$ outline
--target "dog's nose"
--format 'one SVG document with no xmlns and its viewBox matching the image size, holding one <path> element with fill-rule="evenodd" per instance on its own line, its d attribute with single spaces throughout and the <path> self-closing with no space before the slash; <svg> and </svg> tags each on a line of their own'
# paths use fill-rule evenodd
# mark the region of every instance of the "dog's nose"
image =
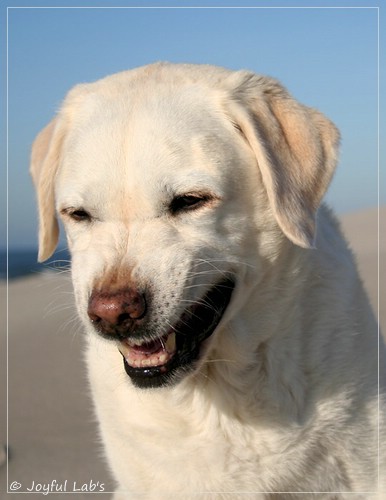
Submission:
<svg viewBox="0 0 386 500">
<path fill-rule="evenodd" d="M 146 304 L 145 295 L 134 289 L 126 289 L 112 293 L 104 291 L 94 291 L 89 299 L 88 308 L 88 316 L 98 330 L 102 333 L 116 337 L 127 337 L 133 329 L 138 321 L 144 317 L 146 313 Z"/>
</svg>

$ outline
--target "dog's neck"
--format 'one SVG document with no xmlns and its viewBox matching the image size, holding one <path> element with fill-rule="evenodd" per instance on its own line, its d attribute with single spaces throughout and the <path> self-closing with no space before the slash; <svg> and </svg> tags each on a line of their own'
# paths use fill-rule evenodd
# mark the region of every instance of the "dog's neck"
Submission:
<svg viewBox="0 0 386 500">
<path fill-rule="evenodd" d="M 296 280 L 299 252 L 305 252 L 289 243 L 283 251 L 287 252 L 285 260 L 279 257 L 274 263 L 268 263 L 260 280 L 251 292 L 246 304 L 222 330 L 217 332 L 210 351 L 197 372 L 181 382 L 186 387 L 181 407 L 217 410 L 221 414 L 227 412 L 229 418 L 253 422 L 258 418 L 261 424 L 282 418 L 294 423 L 302 419 L 305 410 L 307 389 L 301 382 L 305 380 L 304 374 L 300 374 L 304 367 L 300 361 L 305 354 L 299 351 L 306 348 L 301 341 L 293 343 L 293 337 L 302 335 L 304 329 L 303 318 L 297 317 L 298 308 L 294 307 L 294 301 L 299 301 L 299 294 L 295 293 L 294 287 L 302 288 L 303 280 Z M 270 272 L 269 266 L 279 267 L 278 272 Z M 200 406 L 194 403 L 198 397 L 201 401 Z M 176 391 L 181 399 L 182 391 Z M 302 271 L 304 274 L 304 258 Z"/>
</svg>

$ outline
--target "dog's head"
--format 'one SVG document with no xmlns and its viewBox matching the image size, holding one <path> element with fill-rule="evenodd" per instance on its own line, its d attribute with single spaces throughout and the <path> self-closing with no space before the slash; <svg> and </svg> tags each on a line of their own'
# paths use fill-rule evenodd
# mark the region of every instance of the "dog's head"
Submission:
<svg viewBox="0 0 386 500">
<path fill-rule="evenodd" d="M 210 66 L 157 64 L 111 76 L 93 84 L 77 86 L 70 92 L 57 116 L 39 135 L 33 145 L 31 171 L 37 190 L 40 220 L 39 260 L 44 261 L 54 252 L 58 237 L 57 213 L 64 223 L 72 258 L 73 281 L 80 316 L 88 328 L 117 343 L 127 372 L 138 387 L 155 387 L 178 381 L 182 375 L 197 368 L 208 353 L 212 339 L 217 338 L 257 281 L 264 252 L 269 259 L 283 240 L 308 249 L 314 245 L 316 212 L 336 166 L 338 134 L 334 126 L 321 114 L 296 102 L 277 81 L 247 72 L 233 72 Z"/>
</svg>

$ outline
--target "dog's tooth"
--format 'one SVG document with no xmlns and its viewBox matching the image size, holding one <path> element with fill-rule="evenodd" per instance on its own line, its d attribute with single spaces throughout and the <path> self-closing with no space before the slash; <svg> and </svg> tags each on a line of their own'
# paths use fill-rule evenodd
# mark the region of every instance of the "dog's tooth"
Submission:
<svg viewBox="0 0 386 500">
<path fill-rule="evenodd" d="M 171 356 L 168 350 L 160 354 L 154 355 L 150 357 L 137 358 L 129 355 L 125 356 L 127 363 L 131 366 L 135 368 L 140 368 L 160 366 L 164 365 L 170 358 Z"/>
<path fill-rule="evenodd" d="M 170 333 L 166 341 L 165 346 L 168 353 L 174 353 L 174 352 L 176 348 L 176 336 L 175 332 L 171 332 L 173 333 Z"/>
<path fill-rule="evenodd" d="M 131 366 L 134 366 L 134 360 L 128 356 L 125 357 L 127 363 Z"/>
<path fill-rule="evenodd" d="M 164 364 L 167 359 L 167 357 L 168 357 L 166 353 L 161 353 L 163 354 L 160 354 L 158 359 L 159 359 L 160 364 Z"/>
</svg>

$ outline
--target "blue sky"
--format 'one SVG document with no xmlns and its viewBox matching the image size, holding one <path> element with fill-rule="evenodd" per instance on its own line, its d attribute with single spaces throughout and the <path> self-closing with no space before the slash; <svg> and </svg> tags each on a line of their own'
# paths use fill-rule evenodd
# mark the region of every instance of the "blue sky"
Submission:
<svg viewBox="0 0 386 500">
<path fill-rule="evenodd" d="M 152 6 L 147 2 L 57 1 L 3 1 L 0 6 L 4 52 L 8 51 L 8 151 L 9 247 L 32 247 L 36 245 L 37 224 L 34 192 L 28 173 L 30 146 L 35 136 L 53 116 L 65 94 L 76 83 L 95 80 L 108 74 L 159 60 L 217 64 L 233 69 L 248 69 L 278 78 L 298 100 L 319 109 L 333 120 L 342 132 L 342 143 L 340 164 L 326 199 L 340 213 L 376 206 L 378 187 L 378 96 L 378 17 L 377 2 L 342 2 L 338 5 L 360 5 L 367 8 L 324 8 L 206 9 L 198 6 L 233 6 L 240 2 L 199 2 L 169 1 L 166 6 L 196 6 L 192 9 L 174 8 L 133 8 L 82 9 L 14 8 L 18 6 L 134 6 Z M 243 6 L 336 6 L 337 2 L 272 2 L 244 1 Z M 5 247 L 5 223 L 3 219 L 0 246 Z M 6 78 L 0 83 L 5 97 Z M 3 114 L 1 124 L 5 132 L 7 124 Z M 8 44 L 5 36 L 8 12 Z M 1 69 L 6 69 L 4 57 Z M 164 3 L 152 2 L 159 7 Z"/>
</svg>

